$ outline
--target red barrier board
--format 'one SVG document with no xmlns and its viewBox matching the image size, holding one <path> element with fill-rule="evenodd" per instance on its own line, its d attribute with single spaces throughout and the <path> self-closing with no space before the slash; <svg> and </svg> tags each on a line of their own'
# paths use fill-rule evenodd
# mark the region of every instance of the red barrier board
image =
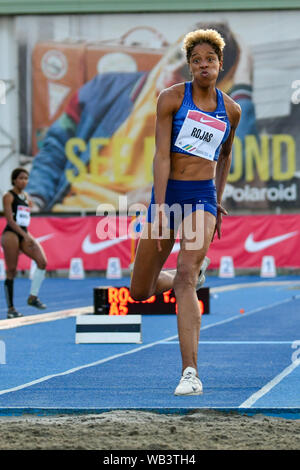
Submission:
<svg viewBox="0 0 300 470">
<path fill-rule="evenodd" d="M 105 218 L 96 216 L 76 217 L 49 217 L 32 217 L 29 231 L 41 244 L 45 251 L 48 261 L 47 270 L 69 269 L 71 258 L 82 258 L 85 270 L 106 270 L 108 259 L 115 256 L 120 259 L 122 268 L 127 269 L 130 265 L 133 248 L 130 225 L 132 220 L 128 217 L 116 217 L 106 229 L 105 237 L 99 238 L 99 228 L 105 228 Z M 261 266 L 262 257 L 266 255 L 273 256 L 277 267 L 300 268 L 300 214 L 280 215 L 230 216 L 223 217 L 222 234 L 220 241 L 216 235 L 207 255 L 212 259 L 209 268 L 218 269 L 222 256 L 232 256 L 235 268 L 257 268 Z M 176 242 L 173 251 L 165 265 L 166 268 L 175 268 L 180 243 Z M 18 269 L 30 269 L 30 260 L 21 253 L 19 260 Z M 3 216 L 0 220 L 0 231 L 2 232 L 6 222 Z M 0 258 L 5 257 L 1 247 Z"/>
</svg>

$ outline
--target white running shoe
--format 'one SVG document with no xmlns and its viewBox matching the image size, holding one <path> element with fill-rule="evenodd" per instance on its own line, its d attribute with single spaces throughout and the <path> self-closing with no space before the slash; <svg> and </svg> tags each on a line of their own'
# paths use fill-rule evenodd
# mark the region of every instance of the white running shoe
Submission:
<svg viewBox="0 0 300 470">
<path fill-rule="evenodd" d="M 200 380 L 196 375 L 196 371 L 195 369 L 191 367 L 187 367 L 184 371 L 179 383 L 175 390 L 174 394 L 177 395 L 199 395 L 203 393 L 203 389 L 202 384 Z"/>
<path fill-rule="evenodd" d="M 203 262 L 201 268 L 197 284 L 196 285 L 196 290 L 198 290 L 204 283 L 206 279 L 205 274 L 206 270 L 210 263 L 210 259 L 207 257 L 205 257 Z"/>
</svg>

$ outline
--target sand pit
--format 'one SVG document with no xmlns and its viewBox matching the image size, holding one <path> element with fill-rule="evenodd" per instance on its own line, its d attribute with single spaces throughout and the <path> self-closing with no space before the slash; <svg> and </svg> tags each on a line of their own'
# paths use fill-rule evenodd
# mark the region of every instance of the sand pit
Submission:
<svg viewBox="0 0 300 470">
<path fill-rule="evenodd" d="M 252 416 L 245 416 L 234 412 L 228 413 L 212 410 L 194 411 L 180 415 L 128 410 L 119 410 L 97 414 L 46 416 L 26 415 L 20 416 L 0 416 L 0 450 L 161 450 L 300 450 L 300 420 L 270 417 L 260 414 Z"/>
</svg>

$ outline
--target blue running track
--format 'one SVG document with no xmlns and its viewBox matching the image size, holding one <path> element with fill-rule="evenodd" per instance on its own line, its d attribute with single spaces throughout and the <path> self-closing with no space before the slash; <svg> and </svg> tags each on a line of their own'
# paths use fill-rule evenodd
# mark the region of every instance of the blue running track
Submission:
<svg viewBox="0 0 300 470">
<path fill-rule="evenodd" d="M 25 305 L 30 283 L 28 279 L 17 279 L 15 283 L 15 305 L 27 318 L 38 314 L 36 323 L 20 326 L 9 326 L 6 316 L 6 309 L 3 295 L 0 302 L 0 414 L 37 413 L 41 414 L 101 412 L 116 409 L 136 409 L 163 412 L 185 412 L 192 409 L 210 409 L 233 410 L 249 414 L 258 412 L 272 415 L 300 419 L 300 277 L 292 276 L 265 279 L 244 276 L 231 279 L 208 277 L 206 285 L 210 287 L 211 313 L 203 316 L 199 347 L 199 373 L 205 391 L 202 396 L 178 397 L 173 394 L 181 375 L 181 363 L 175 315 L 143 315 L 142 320 L 142 344 L 75 344 L 75 317 L 41 321 L 42 314 L 93 305 L 93 288 L 108 281 L 98 278 L 90 278 L 82 280 L 55 279 L 47 278 L 43 284 L 40 296 L 49 308 L 42 312 Z M 128 285 L 129 278 L 114 282 L 116 286 Z"/>
</svg>

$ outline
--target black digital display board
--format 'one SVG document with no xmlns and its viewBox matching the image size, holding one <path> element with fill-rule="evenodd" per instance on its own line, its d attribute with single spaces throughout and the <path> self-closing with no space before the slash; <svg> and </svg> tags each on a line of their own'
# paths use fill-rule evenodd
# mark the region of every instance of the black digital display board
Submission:
<svg viewBox="0 0 300 470">
<path fill-rule="evenodd" d="M 129 288 L 123 286 L 119 287 L 105 286 L 102 286 L 94 288 L 94 314 L 111 315 L 118 315 L 139 314 L 144 315 L 149 314 L 153 315 L 168 314 L 177 314 L 177 305 L 175 295 L 172 289 L 162 294 L 153 296 L 144 301 L 136 301 L 131 298 Z M 209 288 L 205 288 L 198 289 L 197 293 L 201 314 L 208 314 L 210 310 L 209 295 Z"/>
</svg>

